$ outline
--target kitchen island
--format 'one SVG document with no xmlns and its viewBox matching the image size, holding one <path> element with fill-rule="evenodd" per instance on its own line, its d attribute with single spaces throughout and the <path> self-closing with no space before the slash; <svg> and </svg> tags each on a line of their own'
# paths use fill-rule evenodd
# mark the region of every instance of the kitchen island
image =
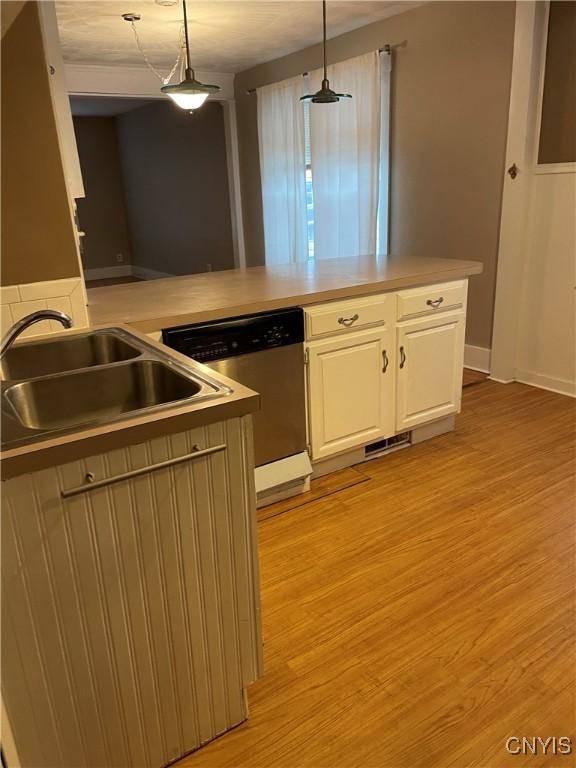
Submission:
<svg viewBox="0 0 576 768">
<path fill-rule="evenodd" d="M 459 280 L 481 273 L 483 268 L 480 262 L 420 257 L 390 257 L 384 260 L 369 258 L 345 258 L 213 272 L 88 289 L 88 310 L 91 325 L 125 323 L 145 333 L 153 333 L 167 327 L 204 322 L 247 314 L 368 295 L 431 284 Z"/>
<path fill-rule="evenodd" d="M 307 451 L 316 476 L 359 462 L 402 441 L 418 442 L 451 430 L 460 407 L 468 286 L 468 278 L 483 271 L 479 262 L 419 257 L 391 257 L 381 260 L 370 258 L 345 258 L 208 273 L 91 289 L 88 293 L 89 313 L 93 322 L 124 323 L 167 343 L 175 332 L 194 339 L 194 325 L 293 308 L 303 313 L 305 328 L 301 372 L 293 371 L 306 393 Z M 250 375 L 242 382 L 259 392 L 280 390 L 280 381 L 257 381 Z M 218 360 L 211 348 L 200 351 L 202 361 Z M 256 424 L 266 418 L 266 396 Z M 264 429 L 256 429 L 256 446 L 263 441 Z"/>
<path fill-rule="evenodd" d="M 75 330 L 27 341 L 8 350 L 2 369 L 2 584 L 2 734 L 7 765 L 87 768 L 92 765 L 162 768 L 244 721 L 247 716 L 246 690 L 263 672 L 256 534 L 252 414 L 259 406 L 258 394 L 134 332 L 118 326 Z"/>
</svg>

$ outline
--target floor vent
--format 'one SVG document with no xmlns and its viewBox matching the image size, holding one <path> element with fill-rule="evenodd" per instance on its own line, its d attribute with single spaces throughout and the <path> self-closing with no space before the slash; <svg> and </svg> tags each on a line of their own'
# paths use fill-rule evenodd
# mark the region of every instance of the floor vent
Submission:
<svg viewBox="0 0 576 768">
<path fill-rule="evenodd" d="M 411 441 L 411 432 L 405 432 L 376 442 L 366 446 L 365 449 L 365 459 L 372 459 L 405 447 L 409 446 Z"/>
</svg>

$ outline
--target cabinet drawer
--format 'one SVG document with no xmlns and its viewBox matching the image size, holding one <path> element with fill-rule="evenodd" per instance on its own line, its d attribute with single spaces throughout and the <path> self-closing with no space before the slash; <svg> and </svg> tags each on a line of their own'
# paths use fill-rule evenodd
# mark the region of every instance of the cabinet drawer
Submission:
<svg viewBox="0 0 576 768">
<path fill-rule="evenodd" d="M 400 291 L 397 294 L 397 320 L 439 313 L 446 310 L 452 310 L 466 307 L 467 281 L 457 281 L 443 284 L 438 284 Z"/>
<path fill-rule="evenodd" d="M 306 330 L 306 340 L 353 331 L 368 327 L 394 323 L 394 310 L 393 295 L 386 294 L 328 303 L 305 308 Z"/>
</svg>

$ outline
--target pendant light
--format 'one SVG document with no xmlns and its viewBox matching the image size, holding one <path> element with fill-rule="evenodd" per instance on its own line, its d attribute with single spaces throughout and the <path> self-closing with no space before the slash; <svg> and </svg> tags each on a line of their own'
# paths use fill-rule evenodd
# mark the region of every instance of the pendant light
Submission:
<svg viewBox="0 0 576 768">
<path fill-rule="evenodd" d="M 181 108 L 187 110 L 194 110 L 198 108 L 203 104 L 210 94 L 220 91 L 220 86 L 214 85 L 204 84 L 196 80 L 194 71 L 191 65 L 190 48 L 188 30 L 186 0 L 183 0 L 184 28 L 185 36 L 186 60 L 185 79 L 177 85 L 166 85 L 161 88 L 161 92 L 169 96 Z"/>
<path fill-rule="evenodd" d="M 301 101 L 310 101 L 313 103 L 322 103 L 322 104 L 338 102 L 342 98 L 352 98 L 351 94 L 337 93 L 331 89 L 327 75 L 327 47 L 326 24 L 326 0 L 323 0 L 322 4 L 323 10 L 323 77 L 321 89 L 314 94 L 307 95 L 300 98 Z"/>
</svg>

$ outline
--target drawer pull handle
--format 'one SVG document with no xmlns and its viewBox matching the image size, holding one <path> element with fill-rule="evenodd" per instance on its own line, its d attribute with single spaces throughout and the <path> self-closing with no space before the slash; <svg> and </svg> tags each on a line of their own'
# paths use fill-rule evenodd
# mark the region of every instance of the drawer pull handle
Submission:
<svg viewBox="0 0 576 768">
<path fill-rule="evenodd" d="M 430 299 L 429 298 L 426 302 L 427 305 L 432 307 L 435 308 L 439 307 L 443 302 L 444 298 L 440 297 L 434 300 Z"/>
<path fill-rule="evenodd" d="M 86 483 L 66 490 L 61 491 L 61 497 L 65 499 L 93 490 L 144 475 L 157 470 L 169 467 L 216 453 L 225 450 L 227 446 L 224 444 L 201 450 L 197 448 L 190 453 L 150 465 L 99 480 L 94 480 L 94 473 L 88 472 L 86 476 Z"/>
<path fill-rule="evenodd" d="M 382 373 L 386 373 L 389 363 L 389 359 L 387 355 L 387 351 L 383 349 L 382 356 L 383 360 L 383 364 Z"/>
<path fill-rule="evenodd" d="M 403 369 L 405 365 L 406 360 L 406 356 L 405 351 L 403 346 L 401 346 L 400 349 L 400 369 Z"/>
<path fill-rule="evenodd" d="M 338 319 L 338 323 L 346 327 L 349 327 L 360 318 L 358 314 L 354 314 L 352 317 L 348 318 L 341 317 Z"/>
</svg>

